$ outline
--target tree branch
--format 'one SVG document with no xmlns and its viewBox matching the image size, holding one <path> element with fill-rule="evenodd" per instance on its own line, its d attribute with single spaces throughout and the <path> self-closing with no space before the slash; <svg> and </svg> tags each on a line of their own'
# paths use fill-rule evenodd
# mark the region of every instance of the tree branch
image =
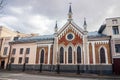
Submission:
<svg viewBox="0 0 120 80">
<path fill-rule="evenodd" d="M 0 11 L 6 4 L 6 2 L 5 4 L 6 0 L 0 0 Z"/>
</svg>

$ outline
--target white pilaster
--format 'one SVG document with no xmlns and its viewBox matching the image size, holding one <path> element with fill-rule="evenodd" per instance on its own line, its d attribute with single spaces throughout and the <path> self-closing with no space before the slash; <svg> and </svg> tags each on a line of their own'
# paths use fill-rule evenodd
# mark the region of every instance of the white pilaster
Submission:
<svg viewBox="0 0 120 80">
<path fill-rule="evenodd" d="M 83 58 L 84 56 L 83 64 L 85 64 L 85 38 L 84 40 L 85 37 L 83 35 Z"/>
<path fill-rule="evenodd" d="M 58 60 L 57 56 L 58 58 L 58 37 L 55 37 L 54 41 L 53 52 L 53 64 L 57 64 Z"/>
<path fill-rule="evenodd" d="M 95 55 L 95 49 L 94 44 L 96 43 L 92 42 L 92 47 L 93 59 L 93 64 L 97 63 L 96 62 Z"/>
<path fill-rule="evenodd" d="M 89 58 L 90 57 L 89 54 L 89 43 L 87 43 L 87 53 L 88 65 L 90 63 Z"/>
<path fill-rule="evenodd" d="M 48 64 L 50 64 L 50 50 L 51 44 L 49 44 L 48 47 Z"/>
</svg>

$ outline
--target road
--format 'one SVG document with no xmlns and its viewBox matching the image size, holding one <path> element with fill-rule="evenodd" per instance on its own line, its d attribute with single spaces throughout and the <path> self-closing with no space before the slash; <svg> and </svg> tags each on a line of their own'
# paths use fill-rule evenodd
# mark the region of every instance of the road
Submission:
<svg viewBox="0 0 120 80">
<path fill-rule="evenodd" d="M 3 72 L 0 72 L 0 80 L 110 80 L 110 79 L 89 79 L 89 78 L 71 78 L 71 77 L 61 77 L 59 76 L 59 77 L 56 77 L 56 76 L 46 76 L 46 75 L 33 75 L 33 74 L 26 74 L 26 73 L 3 73 Z M 112 80 L 112 79 L 111 80 Z"/>
</svg>

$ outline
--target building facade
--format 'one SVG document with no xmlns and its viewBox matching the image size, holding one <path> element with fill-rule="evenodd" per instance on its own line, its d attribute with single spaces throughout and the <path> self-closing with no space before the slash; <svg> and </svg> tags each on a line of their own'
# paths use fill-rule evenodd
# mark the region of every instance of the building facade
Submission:
<svg viewBox="0 0 120 80">
<path fill-rule="evenodd" d="M 10 52 L 11 48 L 9 44 L 9 42 L 10 42 L 18 38 L 19 37 L 26 37 L 35 36 L 32 34 L 26 34 L 15 31 L 14 31 L 3 26 L 0 26 L 0 68 L 5 69 L 7 66 Z"/>
<path fill-rule="evenodd" d="M 56 22 L 55 29 L 55 33 L 52 35 L 47 35 L 31 37 L 27 37 L 18 39 L 11 42 L 10 43 L 11 48 L 9 56 L 9 64 L 11 64 L 11 68 L 14 69 L 21 70 L 24 68 L 27 70 L 39 70 L 40 68 L 41 63 L 42 65 L 42 70 L 53 71 L 54 71 L 58 68 L 56 67 L 59 63 L 59 67 L 60 71 L 69 72 L 76 72 L 76 71 L 92 73 L 99 73 L 101 72 L 105 74 L 112 74 L 112 68 L 111 41 L 111 35 L 107 35 L 102 32 L 101 31 L 101 27 L 100 30 L 97 32 L 88 32 L 87 29 L 87 24 L 85 18 L 84 21 L 83 29 L 77 25 L 74 21 L 72 17 L 73 13 L 72 12 L 71 5 L 69 6 L 68 19 L 65 25 L 59 30 L 58 29 L 57 23 Z"/>
<path fill-rule="evenodd" d="M 119 55 L 120 51 L 120 17 L 116 17 L 114 18 L 108 18 L 105 20 L 105 24 L 103 24 L 100 28 L 98 32 L 104 34 L 109 35 L 107 36 L 111 36 L 110 43 L 111 43 L 110 47 L 111 45 L 112 60 L 113 66 L 113 72 L 116 74 L 120 74 L 120 68 L 119 70 L 120 64 L 120 53 Z"/>
</svg>

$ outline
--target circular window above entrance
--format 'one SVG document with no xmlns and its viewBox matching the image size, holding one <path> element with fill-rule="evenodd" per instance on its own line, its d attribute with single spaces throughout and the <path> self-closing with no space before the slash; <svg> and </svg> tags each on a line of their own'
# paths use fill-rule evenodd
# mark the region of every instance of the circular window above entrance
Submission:
<svg viewBox="0 0 120 80">
<path fill-rule="evenodd" d="M 74 38 L 74 34 L 73 33 L 69 33 L 66 35 L 66 39 L 69 41 L 73 40 Z"/>
</svg>

